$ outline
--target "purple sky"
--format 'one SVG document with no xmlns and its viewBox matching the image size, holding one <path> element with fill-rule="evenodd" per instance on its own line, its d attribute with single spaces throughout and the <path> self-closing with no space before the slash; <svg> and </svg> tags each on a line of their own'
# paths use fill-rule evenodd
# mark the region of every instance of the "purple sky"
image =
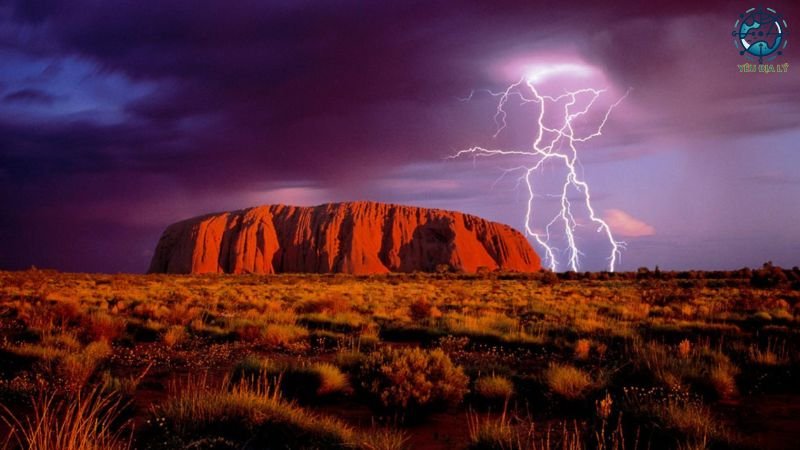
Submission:
<svg viewBox="0 0 800 450">
<path fill-rule="evenodd" d="M 473 89 L 499 90 L 519 78 L 530 64 L 576 64 L 595 74 L 581 82 L 609 90 L 609 102 L 630 87 L 632 92 L 612 115 L 602 136 L 581 148 L 582 174 L 591 186 L 596 209 L 628 245 L 618 268 L 717 269 L 759 265 L 768 259 L 785 266 L 800 265 L 800 43 L 791 36 L 785 53 L 777 62 L 791 65 L 786 74 L 741 74 L 736 66 L 746 61 L 734 49 L 731 34 L 737 16 L 754 3 L 735 1 L 678 2 L 674 1 L 589 2 L 321 1 L 212 1 L 0 0 L 0 269 L 47 267 L 73 271 L 143 272 L 162 230 L 167 224 L 193 215 L 270 203 L 310 205 L 331 201 L 374 200 L 461 210 L 522 228 L 526 198 L 511 176 L 494 183 L 504 170 L 524 162 L 518 159 L 445 160 L 448 155 L 471 146 L 520 146 L 530 142 L 532 109 L 516 108 L 505 133 L 493 140 L 495 99 L 485 94 L 460 102 Z M 584 270 L 604 269 L 606 252 L 590 231 L 580 230 Z M 792 30 L 800 27 L 798 2 L 786 0 L 769 4 L 785 16 Z"/>
</svg>

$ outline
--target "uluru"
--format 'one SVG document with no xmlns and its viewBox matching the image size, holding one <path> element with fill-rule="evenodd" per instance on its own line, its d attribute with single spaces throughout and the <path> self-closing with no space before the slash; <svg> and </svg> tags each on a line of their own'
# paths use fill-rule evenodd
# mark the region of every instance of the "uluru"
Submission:
<svg viewBox="0 0 800 450">
<path fill-rule="evenodd" d="M 322 273 L 376 274 L 394 272 L 431 271 L 444 266 L 456 271 L 475 272 L 481 269 L 523 272 L 535 272 L 541 269 L 540 260 L 525 237 L 512 227 L 459 212 L 375 202 L 328 203 L 311 207 L 269 205 L 196 217 L 169 225 L 160 238 L 149 268 L 150 273 L 196 274 L 209 273 L 251 273 L 264 274 L 297 272 Z"/>
</svg>

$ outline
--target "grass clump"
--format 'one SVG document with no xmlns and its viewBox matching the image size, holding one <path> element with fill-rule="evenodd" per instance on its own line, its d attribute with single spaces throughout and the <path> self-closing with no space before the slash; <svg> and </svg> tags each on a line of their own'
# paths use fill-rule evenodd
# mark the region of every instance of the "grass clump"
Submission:
<svg viewBox="0 0 800 450">
<path fill-rule="evenodd" d="M 347 376 L 335 365 L 328 363 L 316 363 L 307 367 L 317 377 L 319 382 L 315 392 L 319 396 L 324 396 L 331 395 L 343 392 L 349 389 L 349 382 Z"/>
<path fill-rule="evenodd" d="M 277 387 L 262 378 L 256 383 L 241 382 L 232 384 L 227 380 L 217 386 L 210 386 L 203 380 L 190 380 L 155 411 L 154 422 L 160 424 L 159 429 L 166 432 L 174 445 L 186 448 L 201 442 L 223 440 L 239 448 L 297 448 L 301 449 L 320 448 L 382 448 L 371 446 L 378 442 L 396 442 L 386 437 L 387 430 L 380 436 L 359 432 L 334 418 L 313 414 L 294 404 L 283 400 Z M 163 440 L 164 436 L 154 437 Z"/>
<path fill-rule="evenodd" d="M 261 378 L 266 378 L 279 385 L 283 394 L 293 398 L 307 401 L 346 393 L 350 391 L 349 377 L 334 364 L 322 362 L 307 364 L 281 364 L 269 359 L 249 356 L 238 362 L 234 369 L 233 374 L 234 380 L 243 380 L 247 382 L 257 381 Z"/>
<path fill-rule="evenodd" d="M 70 400 L 56 400 L 55 395 L 41 397 L 34 402 L 32 415 L 24 420 L 2 405 L 3 415 L 2 419 L 11 430 L 5 441 L 4 449 L 55 450 L 125 450 L 131 448 L 131 440 L 124 437 L 125 427 L 117 427 L 115 423 L 125 405 L 121 404 L 119 398 L 112 394 L 104 394 L 99 388 L 84 393 L 80 392 Z"/>
<path fill-rule="evenodd" d="M 591 348 L 591 344 L 589 340 L 585 339 L 579 339 L 575 345 L 574 352 L 575 358 L 580 360 L 584 360 L 588 359 L 590 354 Z"/>
<path fill-rule="evenodd" d="M 25 343 L 14 346 L 9 346 L 6 350 L 18 356 L 34 359 L 38 367 L 49 375 L 61 378 L 69 389 L 78 389 L 83 387 L 101 363 L 112 354 L 112 350 L 107 341 L 103 340 L 90 343 L 83 348 L 70 346 L 66 348 L 60 345 L 56 345 L 52 342 L 45 344 L 33 344 Z"/>
<path fill-rule="evenodd" d="M 162 339 L 165 345 L 170 348 L 175 347 L 187 341 L 188 337 L 189 337 L 185 326 L 181 325 L 173 325 L 168 328 L 165 332 Z"/>
<path fill-rule="evenodd" d="M 748 361 L 752 364 L 763 366 L 778 366 L 785 365 L 789 362 L 789 358 L 787 357 L 785 347 L 779 346 L 770 341 L 764 349 L 755 344 L 751 345 L 748 349 L 747 354 Z"/>
<path fill-rule="evenodd" d="M 650 421 L 663 430 L 669 431 L 674 438 L 677 434 L 678 441 L 676 445 L 703 443 L 714 441 L 729 444 L 732 440 L 730 431 L 722 425 L 700 398 L 685 391 L 674 389 L 652 388 L 630 388 L 624 389 L 625 407 L 633 416 Z"/>
<path fill-rule="evenodd" d="M 474 391 L 475 395 L 484 400 L 492 402 L 508 400 L 514 393 L 514 385 L 512 381 L 505 377 L 497 375 L 493 375 L 489 376 L 484 376 L 477 379 L 474 385 Z"/>
<path fill-rule="evenodd" d="M 65 355 L 60 362 L 58 369 L 59 373 L 64 376 L 70 386 L 74 388 L 79 388 L 83 387 L 96 370 L 100 363 L 112 354 L 112 350 L 107 341 L 98 341 L 89 344 L 80 352 Z"/>
<path fill-rule="evenodd" d="M 103 312 L 98 312 L 90 315 L 88 319 L 87 332 L 92 340 L 104 340 L 110 342 L 119 338 L 125 330 L 126 324 L 125 320 L 119 317 L 110 315 Z"/>
<path fill-rule="evenodd" d="M 580 369 L 570 365 L 553 363 L 547 368 L 544 374 L 545 381 L 550 390 L 560 396 L 569 400 L 579 399 L 592 387 L 593 383 L 591 378 L 588 373 Z"/>
<path fill-rule="evenodd" d="M 588 428 L 576 421 L 563 421 L 540 426 L 534 423 L 530 417 L 519 417 L 505 411 L 497 418 L 489 416 L 484 418 L 473 412 L 468 413 L 469 450 L 581 450 L 590 448 L 605 449 L 615 449 L 638 448 L 634 445 L 626 446 L 622 427 L 610 428 L 604 423 Z"/>
<path fill-rule="evenodd" d="M 300 347 L 307 339 L 309 334 L 307 329 L 302 327 L 290 324 L 268 324 L 264 329 L 262 337 L 264 342 L 269 346 L 273 347 L 289 349 Z"/>
</svg>

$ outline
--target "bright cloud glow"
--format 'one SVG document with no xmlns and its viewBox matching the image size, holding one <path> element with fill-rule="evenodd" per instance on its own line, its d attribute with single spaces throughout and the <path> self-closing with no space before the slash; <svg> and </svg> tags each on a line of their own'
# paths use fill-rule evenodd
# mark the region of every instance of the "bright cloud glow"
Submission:
<svg viewBox="0 0 800 450">
<path fill-rule="evenodd" d="M 634 217 L 622 210 L 618 209 L 610 209 L 605 211 L 604 218 L 613 231 L 617 234 L 624 237 L 640 237 L 655 235 L 655 228 L 641 220 Z"/>
<path fill-rule="evenodd" d="M 594 73 L 595 69 L 588 65 L 572 63 L 534 65 L 526 67 L 525 71 L 525 75 L 528 81 L 532 83 L 538 83 L 555 76 L 571 76 L 581 78 L 586 78 Z"/>
</svg>

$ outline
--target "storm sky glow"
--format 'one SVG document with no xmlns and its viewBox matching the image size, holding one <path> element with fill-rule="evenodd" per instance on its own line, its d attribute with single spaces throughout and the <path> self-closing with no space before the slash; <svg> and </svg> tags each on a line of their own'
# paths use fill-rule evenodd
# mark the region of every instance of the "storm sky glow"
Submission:
<svg viewBox="0 0 800 450">
<path fill-rule="evenodd" d="M 617 268 L 724 269 L 755 266 L 769 260 L 784 266 L 800 265 L 800 150 L 800 67 L 791 67 L 800 55 L 791 41 L 782 60 L 791 64 L 786 74 L 741 74 L 736 65 L 744 62 L 731 43 L 731 26 L 745 5 L 728 2 L 625 1 L 610 6 L 588 1 L 501 2 L 364 2 L 242 1 L 226 6 L 214 1 L 100 2 L 92 0 L 0 0 L 0 269 L 47 267 L 74 271 L 143 272 L 165 225 L 193 215 L 270 203 L 309 205 L 331 201 L 372 200 L 460 210 L 522 228 L 527 194 L 505 170 L 524 164 L 522 159 L 445 160 L 448 155 L 472 146 L 523 148 L 531 143 L 530 105 L 508 104 L 507 128 L 495 138 L 496 97 L 475 95 L 470 102 L 459 101 L 473 91 L 502 89 L 524 75 L 551 93 L 588 86 L 605 88 L 611 102 L 633 89 L 598 138 L 580 154 L 579 173 L 591 187 L 593 206 L 620 239 L 628 243 Z M 582 270 L 602 270 L 608 265 L 602 241 L 583 240 Z M 800 4 L 786 1 L 768 5 L 782 12 L 791 25 L 800 20 Z M 586 116 L 584 125 L 596 122 L 607 102 Z M 543 172 L 541 183 L 552 183 L 560 174 Z"/>
</svg>

